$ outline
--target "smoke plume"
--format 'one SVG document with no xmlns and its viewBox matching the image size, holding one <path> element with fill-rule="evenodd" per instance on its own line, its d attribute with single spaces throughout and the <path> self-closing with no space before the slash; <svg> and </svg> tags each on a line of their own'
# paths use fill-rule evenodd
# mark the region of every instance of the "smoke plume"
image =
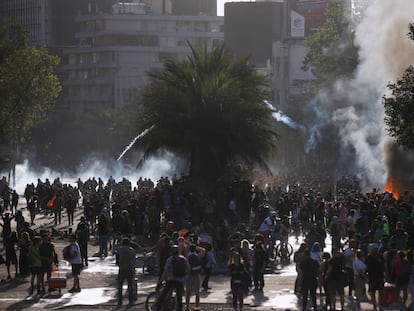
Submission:
<svg viewBox="0 0 414 311">
<path fill-rule="evenodd" d="M 331 119 L 338 128 L 343 145 L 354 150 L 356 157 L 354 172 L 358 172 L 364 187 L 384 187 L 387 177 L 402 178 L 403 172 L 409 172 L 408 167 L 414 167 L 413 157 L 403 153 L 387 135 L 384 120 L 384 110 L 381 97 L 388 94 L 387 84 L 396 82 L 406 68 L 414 62 L 414 42 L 407 37 L 409 23 L 414 22 L 414 1 L 396 0 L 392 1 L 370 1 L 362 19 L 355 29 L 356 43 L 360 48 L 360 62 L 354 78 L 348 81 L 338 81 L 335 85 L 335 91 L 319 95 L 320 110 L 330 111 Z M 395 161 L 395 157 L 399 158 L 404 157 L 404 166 L 397 169 L 399 161 Z M 409 187 L 404 180 L 404 187 Z"/>
<path fill-rule="evenodd" d="M 131 181 L 132 185 L 135 186 L 137 181 L 140 177 L 145 178 L 150 178 L 154 183 L 161 177 L 171 177 L 176 173 L 185 172 L 185 167 L 183 167 L 183 161 L 179 159 L 171 153 L 167 153 L 161 158 L 153 157 L 147 160 L 141 168 L 137 169 L 136 166 L 128 166 L 117 161 L 110 162 L 102 160 L 97 157 L 90 156 L 83 164 L 81 164 L 75 172 L 58 171 L 45 167 L 34 169 L 28 160 L 16 166 L 15 183 L 13 182 L 13 178 L 9 181 L 10 187 L 14 189 L 21 195 L 23 194 L 27 184 L 32 183 L 36 186 L 38 178 L 44 182 L 47 178 L 52 183 L 54 179 L 59 177 L 62 183 L 71 184 L 75 186 L 78 178 L 84 181 L 92 177 L 98 178 L 99 177 L 106 183 L 111 175 L 117 181 L 121 181 L 124 177 Z M 8 177 L 6 172 L 2 172 L 2 176 Z"/>
</svg>

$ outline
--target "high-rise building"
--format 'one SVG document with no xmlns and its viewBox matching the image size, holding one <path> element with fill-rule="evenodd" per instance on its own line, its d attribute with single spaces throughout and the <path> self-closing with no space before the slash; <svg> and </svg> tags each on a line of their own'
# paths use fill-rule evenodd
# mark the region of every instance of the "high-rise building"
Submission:
<svg viewBox="0 0 414 311">
<path fill-rule="evenodd" d="M 197 12 L 195 5 L 186 15 L 182 8 L 183 1 L 178 1 L 179 8 L 175 7 L 175 1 L 160 0 L 156 1 L 147 1 L 123 3 L 118 2 L 102 7 L 98 1 L 85 1 L 84 5 L 75 20 L 79 30 L 76 34 L 77 46 L 64 50 L 63 68 L 64 76 L 62 81 L 64 92 L 62 98 L 65 105 L 69 108 L 80 113 L 99 110 L 106 106 L 120 108 L 128 103 L 128 95 L 131 90 L 139 91 L 147 84 L 147 71 L 153 68 L 160 67 L 166 58 L 181 59 L 190 53 L 189 42 L 193 47 L 205 44 L 210 47 L 222 44 L 224 39 L 223 28 L 223 18 L 208 14 L 216 11 L 216 0 L 208 0 L 211 5 L 210 9 L 206 9 L 206 5 L 199 7 L 204 9 Z M 179 11 L 183 14 L 172 14 Z M 200 0 L 199 3 L 208 3 Z M 194 4 L 192 0 L 187 0 Z"/>
<path fill-rule="evenodd" d="M 216 0 L 127 0 L 123 1 L 109 0 L 0 0 L 0 16 L 2 25 L 9 25 L 13 22 L 17 22 L 28 28 L 30 42 L 38 46 L 47 46 L 51 52 L 62 57 L 58 71 L 63 87 L 58 106 L 78 112 L 95 111 L 105 106 L 122 107 L 127 103 L 127 93 L 132 89 L 139 91 L 147 82 L 147 71 L 152 68 L 161 66 L 166 58 L 183 59 L 190 51 L 187 42 L 194 46 L 205 44 L 210 47 L 222 44 L 224 40 L 223 27 L 223 17 L 216 17 L 217 5 Z"/>
<path fill-rule="evenodd" d="M 225 3 L 225 46 L 229 49 L 238 57 L 250 57 L 251 62 L 261 73 L 267 77 L 270 88 L 273 92 L 273 102 L 281 109 L 285 108 L 290 99 L 301 96 L 305 93 L 306 87 L 314 78 L 310 72 L 306 72 L 301 68 L 306 54 L 305 38 L 316 32 L 325 22 L 329 0 L 282 0 L 280 1 L 231 2 Z"/>
<path fill-rule="evenodd" d="M 75 43 L 75 39 L 74 35 L 76 30 L 73 21 L 77 11 L 77 3 L 81 0 L 2 0 L 0 3 L 0 20 L 2 25 L 9 26 L 13 23 L 18 23 L 25 27 L 28 31 L 29 42 L 37 46 L 46 46 L 52 48 L 57 48 L 70 45 Z"/>
</svg>

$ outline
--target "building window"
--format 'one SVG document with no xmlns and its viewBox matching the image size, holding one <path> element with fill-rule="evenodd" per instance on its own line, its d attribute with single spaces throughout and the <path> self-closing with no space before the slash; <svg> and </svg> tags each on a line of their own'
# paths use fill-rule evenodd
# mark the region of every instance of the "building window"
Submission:
<svg viewBox="0 0 414 311">
<path fill-rule="evenodd" d="M 208 26 L 206 22 L 195 22 L 195 31 L 200 32 L 207 32 L 208 27 L 206 26 Z"/>
<path fill-rule="evenodd" d="M 177 31 L 189 32 L 194 31 L 193 23 L 190 21 L 177 21 L 176 26 Z"/>
<path fill-rule="evenodd" d="M 70 54 L 69 57 L 69 64 L 73 65 L 76 64 L 76 55 L 72 54 Z"/>
</svg>

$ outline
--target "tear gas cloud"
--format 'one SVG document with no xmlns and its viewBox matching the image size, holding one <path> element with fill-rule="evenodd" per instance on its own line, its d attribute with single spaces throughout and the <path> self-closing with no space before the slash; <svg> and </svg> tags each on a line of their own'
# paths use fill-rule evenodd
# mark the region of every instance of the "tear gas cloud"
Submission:
<svg viewBox="0 0 414 311">
<path fill-rule="evenodd" d="M 117 161 L 110 162 L 99 159 L 95 157 L 91 157 L 77 168 L 76 172 L 69 172 L 55 171 L 45 167 L 34 170 L 28 160 L 23 163 L 16 166 L 15 181 L 14 185 L 12 177 L 10 181 L 10 186 L 20 194 L 23 194 L 25 188 L 28 183 L 32 183 L 37 184 L 38 177 L 44 182 L 47 177 L 52 184 L 54 179 L 58 177 L 64 183 L 75 185 L 78 178 L 84 181 L 92 177 L 98 178 L 99 176 L 106 183 L 111 175 L 116 181 L 120 181 L 124 177 L 130 180 L 135 187 L 138 178 L 150 178 L 155 182 L 161 177 L 172 177 L 176 172 L 178 176 L 182 171 L 181 160 L 169 152 L 163 157 L 153 157 L 148 159 L 143 166 L 137 169 L 135 166 L 129 166 Z M 2 174 L 7 177 L 5 173 Z"/>
<path fill-rule="evenodd" d="M 392 175 L 392 167 L 385 165 L 394 162 L 390 160 L 399 148 L 386 146 L 394 143 L 387 135 L 384 120 L 385 115 L 382 100 L 382 95 L 388 95 L 388 83 L 395 83 L 398 78 L 402 76 L 404 70 L 414 63 L 414 42 L 407 36 L 409 24 L 413 22 L 414 10 L 414 1 L 396 0 L 394 1 L 367 1 L 367 8 L 361 21 L 355 28 L 356 43 L 360 48 L 360 63 L 353 79 L 337 81 L 332 92 L 327 93 L 321 92 L 318 97 L 319 109 L 330 115 L 331 120 L 321 119 L 320 122 L 334 122 L 339 131 L 342 144 L 347 147 L 354 149 L 356 157 L 354 172 L 359 174 L 365 187 L 382 187 L 385 183 L 387 176 Z M 353 169 L 350 162 L 348 167 L 344 167 L 344 173 Z M 406 161 L 404 165 L 409 165 L 410 161 Z M 410 166 L 414 166 L 413 161 Z"/>
</svg>

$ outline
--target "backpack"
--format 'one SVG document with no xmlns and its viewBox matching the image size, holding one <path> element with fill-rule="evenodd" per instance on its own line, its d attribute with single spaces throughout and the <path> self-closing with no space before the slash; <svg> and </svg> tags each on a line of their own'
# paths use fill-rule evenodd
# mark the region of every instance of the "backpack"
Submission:
<svg viewBox="0 0 414 311">
<path fill-rule="evenodd" d="M 118 260 L 117 264 L 118 264 L 120 270 L 125 271 L 130 271 L 134 268 L 132 255 L 129 249 L 121 248 L 121 249 L 118 255 Z"/>
<path fill-rule="evenodd" d="M 190 273 L 192 274 L 190 275 L 196 275 L 200 274 L 201 270 L 201 261 L 198 256 L 197 254 L 193 253 L 188 256 L 188 261 L 191 269 Z"/>
<path fill-rule="evenodd" d="M 72 259 L 71 248 L 71 244 L 67 246 L 63 249 L 62 253 L 63 255 L 63 259 L 67 261 L 73 260 Z"/>
<path fill-rule="evenodd" d="M 173 256 L 172 259 L 172 272 L 174 277 L 178 277 L 180 278 L 185 276 L 186 274 L 186 267 L 185 260 L 183 257 L 177 256 Z"/>
</svg>

